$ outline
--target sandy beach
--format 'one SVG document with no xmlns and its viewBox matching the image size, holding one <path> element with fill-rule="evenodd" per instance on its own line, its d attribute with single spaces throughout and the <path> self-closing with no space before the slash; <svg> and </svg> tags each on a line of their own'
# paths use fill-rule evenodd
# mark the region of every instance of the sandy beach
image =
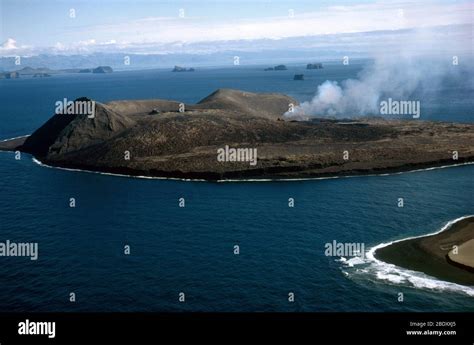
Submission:
<svg viewBox="0 0 474 345">
<path fill-rule="evenodd" d="M 400 241 L 379 249 L 375 253 L 375 257 L 380 260 L 408 269 L 423 272 L 429 275 L 443 280 L 465 285 L 474 285 L 474 272 L 473 268 L 474 260 L 474 252 L 472 249 L 474 241 L 474 217 L 467 217 L 451 225 L 451 227 L 440 233 L 433 235 Z"/>
</svg>

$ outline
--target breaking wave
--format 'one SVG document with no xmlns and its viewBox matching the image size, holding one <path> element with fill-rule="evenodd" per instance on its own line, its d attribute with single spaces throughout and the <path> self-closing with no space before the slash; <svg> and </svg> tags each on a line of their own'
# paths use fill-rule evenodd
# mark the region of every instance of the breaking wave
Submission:
<svg viewBox="0 0 474 345">
<path fill-rule="evenodd" d="M 474 298 L 474 286 L 466 286 L 437 279 L 421 272 L 409 270 L 392 264 L 381 261 L 375 258 L 375 252 L 379 249 L 401 241 L 434 235 L 439 233 L 448 229 L 454 224 L 466 218 L 472 217 L 474 215 L 468 215 L 450 221 L 443 226 L 439 231 L 425 235 L 415 236 L 376 245 L 367 251 L 364 258 L 356 257 L 348 259 L 343 257 L 338 260 L 343 265 L 343 273 L 350 278 L 363 275 L 363 276 L 376 279 L 392 285 L 402 285 L 407 287 L 437 291 L 448 291 L 462 293 Z"/>
</svg>

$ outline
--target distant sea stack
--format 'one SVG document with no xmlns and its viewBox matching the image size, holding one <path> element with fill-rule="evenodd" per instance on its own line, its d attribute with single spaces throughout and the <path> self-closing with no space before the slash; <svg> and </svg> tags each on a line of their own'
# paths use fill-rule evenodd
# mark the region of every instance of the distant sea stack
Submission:
<svg viewBox="0 0 474 345">
<path fill-rule="evenodd" d="M 287 70 L 287 67 L 284 65 L 277 65 L 277 66 L 265 68 L 264 71 L 278 71 Z"/>
<path fill-rule="evenodd" d="M 109 66 L 100 66 L 92 70 L 92 73 L 112 73 L 113 71 L 113 69 Z"/>
<path fill-rule="evenodd" d="M 323 67 L 322 63 L 310 63 L 309 65 L 308 63 L 306 69 L 322 69 Z"/>
<path fill-rule="evenodd" d="M 26 75 L 45 74 L 49 74 L 53 72 L 55 72 L 49 68 L 44 67 L 34 68 L 28 66 L 16 71 L 21 75 Z"/>
<path fill-rule="evenodd" d="M 0 73 L 0 79 L 15 79 L 20 77 L 20 74 L 17 72 L 2 72 L 4 73 Z"/>
<path fill-rule="evenodd" d="M 193 68 L 187 68 L 179 66 L 174 66 L 173 70 L 171 71 L 174 72 L 193 72 L 196 70 Z"/>
<path fill-rule="evenodd" d="M 97 74 L 106 73 L 112 73 L 113 69 L 109 66 L 100 66 L 96 68 L 90 68 L 76 69 L 78 68 L 70 69 L 63 69 L 55 70 L 45 67 L 41 67 L 35 68 L 27 66 L 19 70 L 11 72 L 6 72 L 0 73 L 0 78 L 5 78 L 10 79 L 17 78 L 21 76 L 31 76 L 37 78 L 45 77 L 49 77 L 53 75 L 69 73 L 99 73 Z"/>
<path fill-rule="evenodd" d="M 51 77 L 51 75 L 47 73 L 37 73 L 33 75 L 33 78 L 40 78 L 47 77 Z"/>
<path fill-rule="evenodd" d="M 304 80 L 304 74 L 295 74 L 294 76 L 294 80 Z"/>
<path fill-rule="evenodd" d="M 52 166 L 129 175 L 213 180 L 230 179 L 289 179 L 355 175 L 397 172 L 474 161 L 474 124 L 396 120 L 386 120 L 379 118 L 365 118 L 341 121 L 324 119 L 300 121 L 285 117 L 291 107 L 299 105 L 296 99 L 277 93 L 257 93 L 228 89 L 219 89 L 195 104 L 186 104 L 175 101 L 157 99 L 113 101 L 105 104 L 96 101 L 94 116 L 86 114 L 55 114 L 29 137 L 0 143 L 0 150 L 19 150 L 33 155 L 43 163 Z M 223 161 L 218 160 L 218 151 L 227 148 L 256 151 L 254 165 L 243 160 Z M 458 153 L 455 160 L 451 154 L 454 147 Z M 126 151 L 130 152 L 130 159 L 123 159 Z M 344 158 L 343 151 L 349 152 L 348 159 Z"/>
</svg>

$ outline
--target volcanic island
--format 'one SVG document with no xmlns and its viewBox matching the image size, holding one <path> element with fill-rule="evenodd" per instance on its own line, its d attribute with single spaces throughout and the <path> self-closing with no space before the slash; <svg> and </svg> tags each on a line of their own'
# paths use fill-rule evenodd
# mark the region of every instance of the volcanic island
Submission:
<svg viewBox="0 0 474 345">
<path fill-rule="evenodd" d="M 228 89 L 219 89 L 195 104 L 188 104 L 167 100 L 122 100 L 105 103 L 95 102 L 94 114 L 57 113 L 29 136 L 0 142 L 0 150 L 19 151 L 31 154 L 38 160 L 50 166 L 137 176 L 210 180 L 270 179 L 274 180 L 389 173 L 474 162 L 474 124 L 397 119 L 390 120 L 378 117 L 363 117 L 341 120 L 321 117 L 298 121 L 284 115 L 291 107 L 299 105 L 296 100 L 286 95 L 274 93 L 257 93 Z M 252 162 L 218 158 L 224 149 L 248 149 L 256 153 Z M 73 102 L 82 102 L 89 99 L 82 97 Z"/>
</svg>

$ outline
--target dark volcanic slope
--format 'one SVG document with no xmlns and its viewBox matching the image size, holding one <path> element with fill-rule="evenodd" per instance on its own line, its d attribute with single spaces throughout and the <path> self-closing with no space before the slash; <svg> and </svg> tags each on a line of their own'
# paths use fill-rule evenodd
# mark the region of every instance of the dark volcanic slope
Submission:
<svg viewBox="0 0 474 345">
<path fill-rule="evenodd" d="M 21 149 L 40 157 L 46 157 L 50 159 L 61 159 L 65 154 L 83 149 L 105 141 L 115 136 L 119 133 L 135 124 L 134 119 L 115 112 L 111 109 L 99 103 L 96 103 L 94 118 L 88 118 L 87 115 L 70 115 L 56 114 L 29 137 L 28 137 Z"/>
<path fill-rule="evenodd" d="M 285 95 L 272 93 L 273 94 L 258 94 L 249 92 L 227 89 L 219 89 L 199 102 L 194 108 L 197 109 L 231 109 L 243 114 L 267 118 L 275 120 L 289 110 L 289 104 L 298 105 L 297 101 Z"/>
<path fill-rule="evenodd" d="M 228 89 L 218 90 L 195 105 L 185 105 L 186 112 L 179 112 L 179 103 L 165 100 L 116 101 L 105 104 L 96 103 L 96 117 L 91 119 L 84 115 L 55 115 L 29 137 L 19 149 L 33 154 L 45 163 L 57 166 L 139 175 L 214 179 L 229 178 L 291 178 L 408 170 L 413 168 L 456 163 L 474 160 L 474 126 L 469 124 L 458 124 L 415 121 L 387 121 L 379 119 L 366 120 L 355 123 L 344 123 L 328 121 L 314 122 L 292 122 L 279 120 L 291 104 L 298 104 L 295 100 L 287 96 L 278 94 L 259 94 Z M 218 162 L 216 150 L 226 145 L 236 148 L 258 148 L 258 162 L 254 167 L 247 162 Z M 452 160 L 452 151 L 459 151 L 459 160 Z M 349 160 L 343 160 L 343 151 L 349 151 Z M 11 145 L 3 144 L 4 149 L 11 149 Z M 130 154 L 130 160 L 125 159 L 127 150 Z"/>
</svg>

